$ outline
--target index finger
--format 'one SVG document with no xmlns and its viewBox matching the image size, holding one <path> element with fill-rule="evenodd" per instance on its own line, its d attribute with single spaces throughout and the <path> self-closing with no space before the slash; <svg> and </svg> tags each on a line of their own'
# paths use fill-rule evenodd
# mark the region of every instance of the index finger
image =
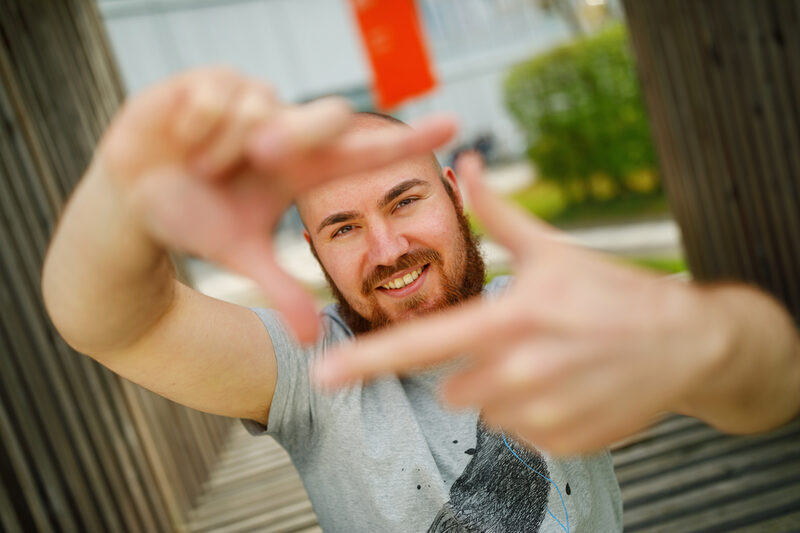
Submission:
<svg viewBox="0 0 800 533">
<path fill-rule="evenodd" d="M 469 351 L 499 335 L 503 335 L 499 322 L 496 302 L 475 301 L 437 315 L 423 317 L 365 337 L 348 346 L 337 349 L 316 363 L 313 372 L 315 381 L 321 386 L 336 387 L 361 379 L 371 378 L 386 372 L 404 372 L 441 362 Z"/>
<path fill-rule="evenodd" d="M 251 145 L 249 154 L 254 167 L 262 172 L 291 177 L 288 183 L 295 194 L 335 178 L 382 167 L 409 157 L 430 152 L 451 139 L 456 129 L 456 121 L 448 115 L 438 114 L 419 121 L 414 127 L 392 127 L 361 131 L 340 131 L 324 144 L 310 151 L 295 151 L 288 147 L 273 151 L 263 151 L 256 140 Z"/>
</svg>

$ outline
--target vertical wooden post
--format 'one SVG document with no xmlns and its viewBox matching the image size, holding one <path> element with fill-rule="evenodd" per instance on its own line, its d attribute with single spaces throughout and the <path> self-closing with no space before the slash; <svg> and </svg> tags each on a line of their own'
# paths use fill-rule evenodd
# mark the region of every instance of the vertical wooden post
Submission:
<svg viewBox="0 0 800 533">
<path fill-rule="evenodd" d="M 229 426 L 230 420 L 203 415 L 209 429 L 207 435 L 180 436 L 175 428 L 185 427 L 199 415 L 145 391 L 138 390 L 86 357 L 72 351 L 52 328 L 41 301 L 40 275 L 45 250 L 64 202 L 86 167 L 101 133 L 123 99 L 123 91 L 94 0 L 4 0 L 0 2 L 0 531 L 156 532 L 181 530 L 187 513 L 222 444 L 216 433 Z M 186 439 L 204 452 L 186 453 Z"/>
<path fill-rule="evenodd" d="M 663 180 L 678 224 L 681 228 L 690 268 L 698 280 L 737 279 L 756 283 L 782 300 L 800 324 L 800 129 L 800 0 L 623 0 L 661 163 Z"/>
</svg>

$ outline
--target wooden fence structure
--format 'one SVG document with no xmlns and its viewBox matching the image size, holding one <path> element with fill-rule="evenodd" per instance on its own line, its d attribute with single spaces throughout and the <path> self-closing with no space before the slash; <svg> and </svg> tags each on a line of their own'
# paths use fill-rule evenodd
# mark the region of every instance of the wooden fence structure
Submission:
<svg viewBox="0 0 800 533">
<path fill-rule="evenodd" d="M 0 4 L 0 466 L 0 529 L 13 533 L 26 531 L 141 532 L 200 530 L 218 513 L 203 514 L 216 500 L 207 498 L 195 512 L 189 513 L 223 446 L 231 421 L 182 408 L 121 379 L 67 347 L 50 325 L 41 302 L 39 279 L 43 256 L 62 204 L 85 167 L 102 130 L 121 100 L 123 92 L 93 0 L 3 0 Z M 800 0 L 624 0 L 670 201 L 682 230 L 692 271 L 698 279 L 736 278 L 752 281 L 775 293 L 799 318 L 800 207 Z M 650 435 L 645 447 L 631 447 L 617 454 L 617 470 L 626 493 L 629 530 L 658 530 L 666 519 L 679 530 L 703 525 L 692 515 L 698 506 L 679 510 L 680 490 L 720 487 L 705 496 L 712 512 L 752 502 L 753 514 L 716 523 L 720 531 L 742 526 L 796 529 L 800 511 L 800 458 L 795 450 L 798 422 L 758 440 L 724 440 L 692 422 L 680 421 Z M 249 491 L 254 476 L 284 463 L 267 465 L 255 473 L 230 456 L 226 473 L 245 474 Z M 290 527 L 314 527 L 306 503 L 299 502 Z M 227 488 L 231 479 L 219 474 L 206 487 Z M 261 487 L 249 495 L 259 502 Z M 656 480 L 663 472 L 678 477 Z"/>
<path fill-rule="evenodd" d="M 85 168 L 101 132 L 122 100 L 123 92 L 93 0 L 4 0 L 0 5 L 0 254 L 0 530 L 11 533 L 32 531 L 129 532 L 180 531 L 224 441 L 232 421 L 183 408 L 119 378 L 85 356 L 75 353 L 59 338 L 44 312 L 40 289 L 40 273 L 45 250 L 64 201 Z"/>
<path fill-rule="evenodd" d="M 686 255 L 694 278 L 702 281 L 732 279 L 752 282 L 772 293 L 786 305 L 800 325 L 800 181 L 800 0 L 624 0 L 630 33 L 660 159 L 661 173 L 674 216 L 681 229 Z"/>
</svg>

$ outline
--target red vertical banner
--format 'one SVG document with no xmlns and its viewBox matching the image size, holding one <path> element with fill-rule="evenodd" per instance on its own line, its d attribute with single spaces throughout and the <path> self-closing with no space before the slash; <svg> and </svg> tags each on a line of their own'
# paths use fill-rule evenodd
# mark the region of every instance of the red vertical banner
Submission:
<svg viewBox="0 0 800 533">
<path fill-rule="evenodd" d="M 377 97 L 378 108 L 390 109 L 408 98 L 419 95 L 434 88 L 436 81 L 432 72 L 414 0 L 350 0 L 353 7 L 372 70 L 374 86 Z"/>
</svg>

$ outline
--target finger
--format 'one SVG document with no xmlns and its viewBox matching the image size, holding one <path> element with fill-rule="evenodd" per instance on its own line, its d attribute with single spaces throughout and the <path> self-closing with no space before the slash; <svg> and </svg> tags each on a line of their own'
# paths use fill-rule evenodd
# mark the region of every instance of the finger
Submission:
<svg viewBox="0 0 800 533">
<path fill-rule="evenodd" d="M 307 343 L 315 341 L 319 332 L 319 321 L 312 296 L 293 278 L 284 271 L 276 262 L 270 244 L 264 240 L 253 239 L 240 243 L 225 253 L 220 262 L 233 270 L 254 280 L 265 292 L 270 301 L 271 306 L 283 315 L 288 325 L 300 342 Z"/>
<path fill-rule="evenodd" d="M 480 364 L 453 375 L 442 383 L 442 398 L 452 407 L 459 408 L 471 406 L 480 407 L 489 403 L 512 401 L 547 387 L 552 374 L 552 357 L 540 357 L 542 349 L 532 343 L 516 348 L 507 353 L 500 353 L 493 347 L 492 351 L 498 354 L 481 358 Z"/>
<path fill-rule="evenodd" d="M 367 336 L 353 344 L 335 351 L 329 356 L 317 362 L 314 373 L 315 379 L 320 385 L 327 387 L 337 387 L 356 380 L 369 378 L 387 372 L 403 372 L 440 362 L 459 355 L 469 354 L 484 343 L 494 340 L 486 335 L 487 329 L 501 338 L 505 331 L 495 318 L 502 313 L 492 311 L 494 304 L 482 305 L 477 301 L 465 305 L 459 309 L 396 326 L 387 331 Z"/>
<path fill-rule="evenodd" d="M 271 90 L 265 86 L 252 84 L 236 96 L 235 102 L 221 128 L 201 151 L 193 165 L 193 169 L 202 176 L 208 179 L 218 178 L 224 173 L 241 162 L 245 152 L 246 144 L 252 131 L 257 125 L 266 123 L 274 113 L 276 105 Z"/>
<path fill-rule="evenodd" d="M 456 162 L 456 173 L 465 183 L 473 209 L 490 234 L 501 244 L 510 250 L 514 256 L 521 259 L 533 253 L 535 248 L 550 246 L 559 239 L 558 231 L 528 214 L 515 205 L 501 199 L 486 188 L 482 178 L 484 172 L 482 158 L 475 152 L 466 152 L 461 154 Z"/>
<path fill-rule="evenodd" d="M 217 128 L 222 124 L 231 106 L 234 96 L 243 84 L 243 79 L 232 72 L 224 70 L 220 70 L 194 74 L 187 77 L 184 82 L 184 98 L 176 114 L 174 122 L 173 133 L 177 139 L 189 146 L 194 146 L 200 144 Z"/>
<path fill-rule="evenodd" d="M 254 165 L 261 170 L 272 171 L 289 157 L 318 147 L 330 141 L 347 127 L 353 115 L 350 104 L 345 99 L 338 97 L 326 97 L 303 105 L 283 108 L 276 116 L 274 121 L 253 135 L 248 147 L 248 152 Z"/>
<path fill-rule="evenodd" d="M 560 395 L 549 393 L 532 393 L 523 398 L 518 398 L 512 401 L 507 400 L 489 403 L 482 408 L 482 415 L 492 424 L 516 430 L 528 429 L 543 433 L 565 427 L 580 413 L 573 413 L 577 407 L 585 410 L 583 403 L 566 401 L 567 406 Z"/>
<path fill-rule="evenodd" d="M 190 252 L 215 262 L 252 279 L 263 288 L 276 310 L 284 314 L 288 324 L 301 342 L 311 342 L 317 338 L 318 320 L 312 297 L 292 278 L 276 264 L 269 239 L 264 237 L 266 230 L 253 222 L 243 225 L 241 218 L 251 209 L 240 204 L 232 205 L 228 199 L 210 185 L 178 171 L 150 175 L 138 181 L 131 194 L 131 203 L 142 213 L 145 224 L 156 239 L 171 248 Z"/>
<path fill-rule="evenodd" d="M 373 130 L 364 130 L 355 132 L 345 137 L 326 154 L 331 161 L 334 171 L 329 174 L 346 175 L 381 167 L 407 158 L 429 153 L 451 139 L 456 132 L 457 126 L 455 119 L 449 115 L 440 113 L 426 117 L 410 127 L 401 125 Z"/>
<path fill-rule="evenodd" d="M 286 158 L 283 168 L 275 169 L 276 165 L 265 165 L 263 161 L 253 164 L 262 170 L 272 171 L 279 170 L 275 174 L 290 176 L 292 181 L 286 185 L 296 193 L 303 192 L 317 185 L 335 178 L 379 168 L 412 156 L 429 153 L 452 138 L 456 128 L 455 122 L 450 116 L 441 114 L 428 117 L 411 128 L 403 126 L 349 132 L 321 147 L 310 156 L 299 159 Z"/>
<path fill-rule="evenodd" d="M 234 214 L 222 196 L 205 184 L 180 169 L 175 168 L 145 175 L 135 183 L 130 192 L 130 202 L 140 212 L 151 235 L 164 245 L 175 250 L 188 252 L 214 260 L 215 251 L 233 241 L 240 229 L 240 225 L 235 219 Z"/>
<path fill-rule="evenodd" d="M 625 437 L 646 427 L 647 422 L 638 420 L 630 425 L 626 423 L 624 428 L 606 422 L 610 415 L 616 418 L 616 414 L 603 409 L 588 409 L 576 417 L 565 421 L 560 424 L 552 424 L 548 427 L 539 427 L 529 424 L 516 424 L 509 422 L 504 426 L 518 438 L 533 445 L 537 448 L 558 457 L 566 457 L 591 454 L 598 452 Z"/>
</svg>

